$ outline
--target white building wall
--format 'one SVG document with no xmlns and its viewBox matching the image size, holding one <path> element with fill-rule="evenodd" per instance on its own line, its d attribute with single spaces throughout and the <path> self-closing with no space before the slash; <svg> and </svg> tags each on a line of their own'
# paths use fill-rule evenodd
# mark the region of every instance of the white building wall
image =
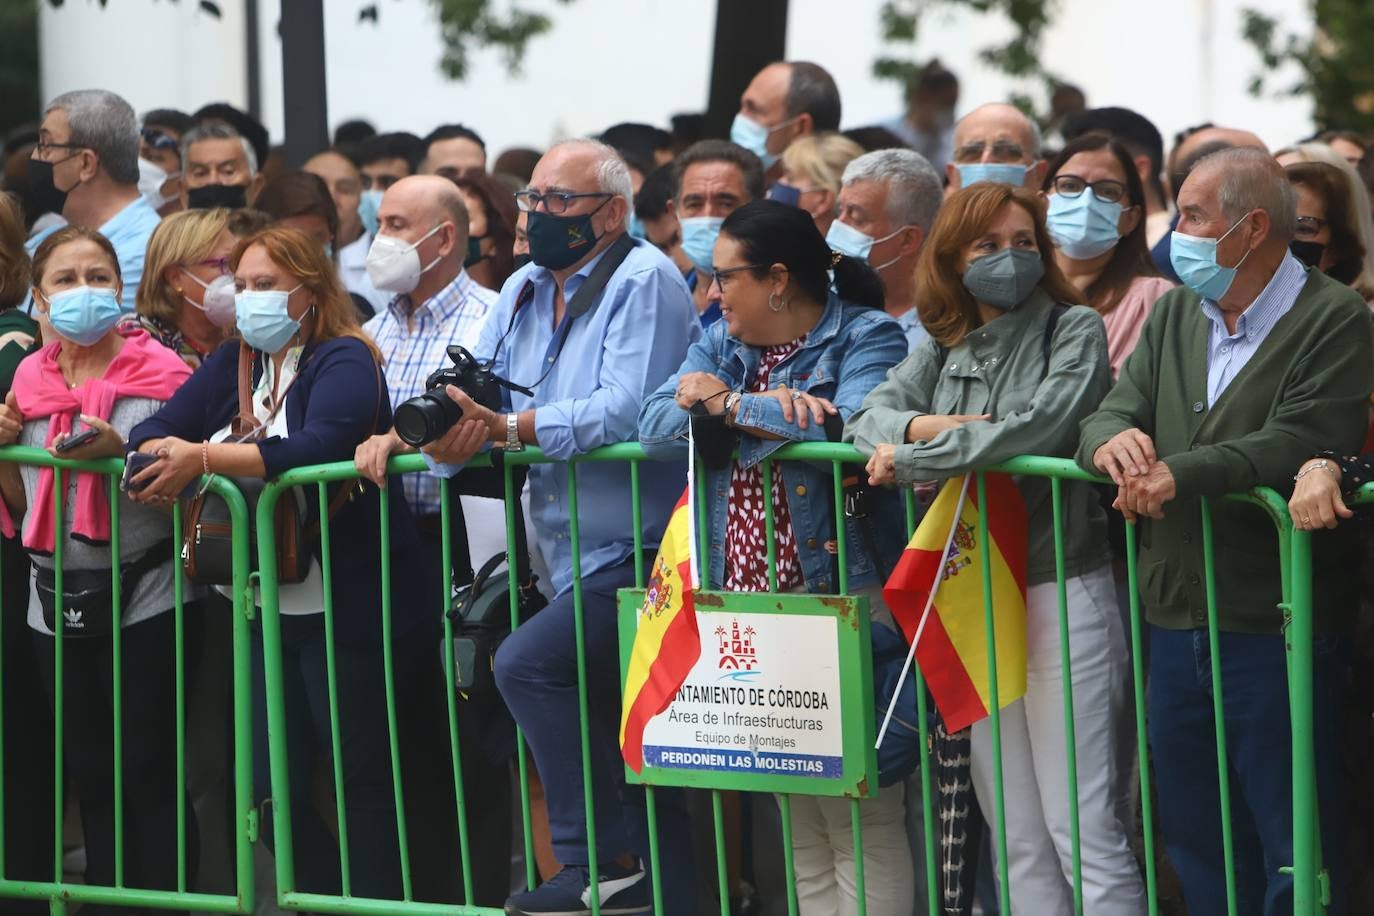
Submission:
<svg viewBox="0 0 1374 916">
<path fill-rule="evenodd" d="M 383 130 L 408 129 L 422 134 L 436 123 L 459 120 L 477 129 L 495 152 L 515 144 L 542 147 L 563 136 L 591 133 L 622 119 L 664 123 L 670 113 L 702 110 L 706 101 L 716 0 L 536 0 L 526 6 L 545 9 L 556 23 L 551 33 L 531 43 L 521 76 L 511 77 L 497 51 L 476 51 L 465 83 L 448 82 L 439 71 L 440 44 L 435 13 L 428 0 L 379 0 L 380 23 L 358 23 L 359 0 L 325 0 L 329 120 L 366 117 Z M 1090 104 L 1131 106 L 1152 118 L 1167 138 L 1180 128 L 1206 120 L 1252 128 L 1274 148 L 1310 133 L 1310 105 L 1304 100 L 1253 99 L 1244 89 L 1259 60 L 1240 38 L 1240 9 L 1247 4 L 1278 15 L 1290 26 L 1303 27 L 1309 14 L 1307 0 L 1063 0 L 1045 49 L 1052 70 L 1086 89 Z M 243 0 L 221 0 L 222 20 L 199 14 L 194 0 L 112 0 L 103 11 L 96 3 L 71 0 L 58 10 L 41 2 L 40 32 L 43 96 L 74 88 L 97 85 L 124 94 L 139 111 L 166 105 L 191 110 L 210 100 L 245 101 Z M 819 61 L 834 73 L 843 94 L 846 126 L 859 126 L 891 117 L 900 107 L 900 87 L 871 77 L 871 61 L 885 51 L 877 37 L 880 0 L 791 0 L 787 44 L 789 57 Z M 913 55 L 919 60 L 936 53 L 962 80 L 961 110 L 1006 96 L 1012 85 L 977 61 L 977 51 L 1010 35 L 1005 22 L 959 9 L 929 15 Z M 261 0 L 263 116 L 277 143 L 282 138 L 281 60 L 276 28 L 282 0 Z"/>
</svg>

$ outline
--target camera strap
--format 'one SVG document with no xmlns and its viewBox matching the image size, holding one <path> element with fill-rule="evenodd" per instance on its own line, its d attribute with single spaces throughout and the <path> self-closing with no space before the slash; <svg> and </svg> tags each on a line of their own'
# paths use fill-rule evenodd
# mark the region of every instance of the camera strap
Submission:
<svg viewBox="0 0 1374 916">
<path fill-rule="evenodd" d="M 634 238 L 624 233 L 607 250 L 568 303 L 553 356 L 543 374 L 530 388 L 535 388 L 547 378 L 563 349 L 574 321 L 594 310 L 599 303 L 611 277 L 635 246 Z M 534 298 L 534 282 L 527 280 L 519 293 L 506 330 L 499 340 L 488 367 L 493 366 L 505 340 L 512 331 L 517 317 L 526 305 Z"/>
</svg>

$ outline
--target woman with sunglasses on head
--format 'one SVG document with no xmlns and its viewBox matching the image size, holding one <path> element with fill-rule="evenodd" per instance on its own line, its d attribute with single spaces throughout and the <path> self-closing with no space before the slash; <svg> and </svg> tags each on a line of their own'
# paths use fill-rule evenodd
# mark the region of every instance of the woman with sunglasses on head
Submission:
<svg viewBox="0 0 1374 916">
<path fill-rule="evenodd" d="M 176 353 L 195 370 L 232 332 L 234 320 L 234 281 L 227 261 L 238 239 L 228 227 L 230 211 L 223 209 L 181 211 L 162 220 L 150 239 L 145 259 L 145 267 L 136 298 L 136 312 L 122 320 L 121 329 L 141 327 L 153 338 Z"/>
<path fill-rule="evenodd" d="M 1043 188 L 1048 200 L 1047 227 L 1055 245 L 1054 259 L 1060 270 L 1102 317 L 1106 327 L 1109 359 L 1114 380 L 1139 339 L 1140 330 L 1153 304 L 1174 285 L 1159 275 L 1152 262 L 1146 238 L 1143 187 L 1131 155 L 1122 145 L 1106 136 L 1084 135 L 1068 143 L 1048 168 Z"/>
</svg>

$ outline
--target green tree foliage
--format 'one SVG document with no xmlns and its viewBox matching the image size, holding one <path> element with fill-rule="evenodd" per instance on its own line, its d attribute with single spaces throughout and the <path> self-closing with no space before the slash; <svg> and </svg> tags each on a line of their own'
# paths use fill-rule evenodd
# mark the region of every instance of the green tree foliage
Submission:
<svg viewBox="0 0 1374 916">
<path fill-rule="evenodd" d="M 1005 17 L 1014 28 L 1013 38 L 1005 44 L 987 47 L 979 50 L 979 58 L 988 65 L 1011 77 L 1042 88 L 1047 95 L 1060 81 L 1044 64 L 1041 54 L 1044 35 L 1058 11 L 1058 0 L 886 0 L 880 11 L 880 28 L 883 39 L 888 42 L 914 44 L 919 36 L 922 21 L 940 9 L 966 9 L 985 15 Z M 873 63 L 875 77 L 894 80 L 905 86 L 923 65 L 908 57 L 883 56 Z M 1030 114 L 1034 106 L 1031 97 L 1024 93 L 1014 93 L 1010 100 Z"/>
<path fill-rule="evenodd" d="M 1315 25 L 1311 36 L 1283 33 L 1275 19 L 1253 9 L 1244 10 L 1243 36 L 1260 54 L 1263 69 L 1251 79 L 1249 90 L 1258 97 L 1268 91 L 1280 96 L 1311 96 L 1314 106 L 1314 120 L 1320 129 L 1346 129 L 1367 132 L 1374 131 L 1374 4 L 1374 0 L 1310 0 Z M 1298 73 L 1296 80 L 1275 87 L 1280 69 Z"/>
<path fill-rule="evenodd" d="M 547 14 L 523 7 L 513 0 L 498 3 L 493 0 L 430 0 L 438 13 L 444 50 L 439 67 L 452 79 L 462 79 L 468 72 L 471 52 L 476 48 L 489 47 L 500 49 L 509 73 L 519 74 L 526 49 L 530 40 L 552 29 L 552 20 Z M 572 0 L 556 0 L 563 5 Z"/>
</svg>

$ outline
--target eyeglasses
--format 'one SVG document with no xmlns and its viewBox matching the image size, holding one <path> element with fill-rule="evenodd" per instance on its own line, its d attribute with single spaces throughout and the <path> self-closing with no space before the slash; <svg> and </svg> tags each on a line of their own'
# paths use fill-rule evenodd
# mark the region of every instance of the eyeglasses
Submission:
<svg viewBox="0 0 1374 916">
<path fill-rule="evenodd" d="M 1024 149 L 1020 145 L 1010 141 L 998 140 L 991 145 L 990 161 L 1005 163 L 1024 161 L 1025 156 Z M 982 160 L 985 150 L 989 149 L 988 145 L 980 140 L 963 145 L 955 151 L 954 158 L 957 163 L 974 163 Z"/>
<path fill-rule="evenodd" d="M 228 275 L 232 273 L 229 257 L 203 259 L 190 266 L 205 267 L 215 267 L 221 275 Z"/>
<path fill-rule="evenodd" d="M 1115 180 L 1105 179 L 1089 183 L 1079 176 L 1068 174 L 1061 174 L 1054 179 L 1053 187 L 1056 194 L 1069 198 L 1079 197 L 1087 189 L 1091 189 L 1095 197 L 1105 202 L 1120 203 L 1125 198 L 1126 190 L 1124 183 Z"/>
<path fill-rule="evenodd" d="M 756 270 L 765 269 L 769 265 L 754 264 L 750 264 L 724 269 L 725 270 L 713 269 L 711 275 L 713 283 L 720 288 L 723 293 L 725 283 L 725 279 L 736 273 L 749 270 Z"/>
<path fill-rule="evenodd" d="M 584 193 L 554 192 L 542 193 L 527 189 L 515 193 L 516 202 L 520 211 L 533 212 L 543 204 L 546 213 L 560 215 L 566 212 L 571 201 L 584 198 L 609 198 L 616 195 L 605 192 L 588 192 Z"/>
<path fill-rule="evenodd" d="M 177 150 L 179 145 L 177 140 L 172 136 L 154 128 L 142 128 L 141 133 L 142 140 L 156 150 Z"/>
<path fill-rule="evenodd" d="M 1300 216 L 1296 218 L 1295 237 L 1304 240 L 1311 240 L 1321 233 L 1325 227 L 1329 224 L 1329 220 L 1310 216 Z"/>
<path fill-rule="evenodd" d="M 47 158 L 53 150 L 63 149 L 74 150 L 82 150 L 90 148 L 84 144 L 68 143 L 60 143 L 39 141 L 36 145 L 36 149 L 40 158 Z"/>
</svg>

